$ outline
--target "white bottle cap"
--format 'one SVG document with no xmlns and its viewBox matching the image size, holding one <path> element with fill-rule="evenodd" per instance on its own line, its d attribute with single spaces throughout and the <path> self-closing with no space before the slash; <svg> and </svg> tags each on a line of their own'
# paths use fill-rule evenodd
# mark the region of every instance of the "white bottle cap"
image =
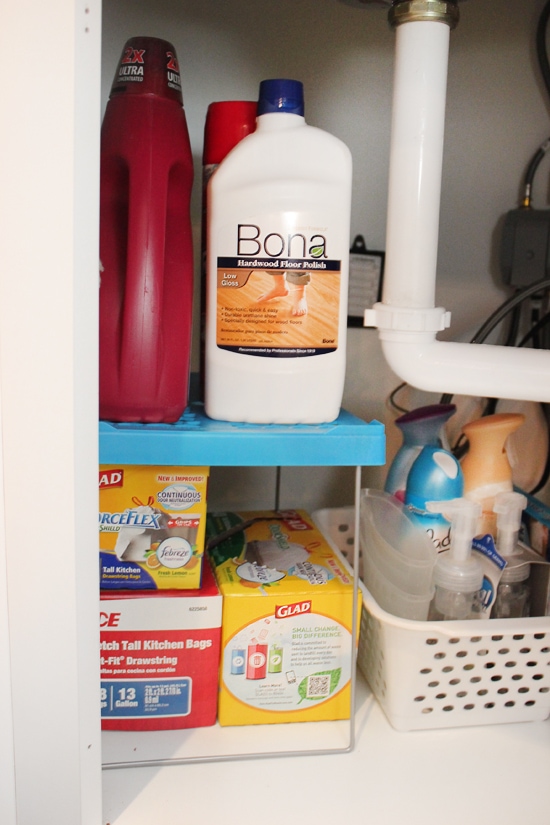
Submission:
<svg viewBox="0 0 550 825">
<path fill-rule="evenodd" d="M 483 570 L 481 565 L 471 554 L 472 541 L 476 533 L 478 520 L 481 514 L 481 505 L 477 502 L 471 501 L 464 498 L 459 498 L 448 501 L 427 502 L 427 507 L 429 511 L 442 513 L 451 523 L 451 545 L 449 550 L 439 554 L 434 573 L 434 583 L 438 587 L 457 592 L 473 593 L 481 589 L 483 578 Z"/>
</svg>

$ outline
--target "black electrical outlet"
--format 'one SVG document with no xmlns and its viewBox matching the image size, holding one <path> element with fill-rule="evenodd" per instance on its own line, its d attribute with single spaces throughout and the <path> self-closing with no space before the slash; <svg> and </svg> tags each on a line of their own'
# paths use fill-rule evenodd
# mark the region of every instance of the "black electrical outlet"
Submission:
<svg viewBox="0 0 550 825">
<path fill-rule="evenodd" d="M 550 210 L 536 210 L 529 208 L 518 208 L 507 213 L 504 225 L 501 247 L 501 266 L 502 276 L 505 283 L 518 288 L 529 286 L 539 280 L 549 277 L 550 267 Z"/>
</svg>

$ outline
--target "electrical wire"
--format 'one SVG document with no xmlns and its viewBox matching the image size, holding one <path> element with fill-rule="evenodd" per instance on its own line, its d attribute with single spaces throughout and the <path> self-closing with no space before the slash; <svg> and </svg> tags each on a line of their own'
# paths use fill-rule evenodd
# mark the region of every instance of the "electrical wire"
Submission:
<svg viewBox="0 0 550 825">
<path fill-rule="evenodd" d="M 550 97 L 550 64 L 548 58 L 546 43 L 546 38 L 548 22 L 550 18 L 550 0 L 546 4 L 542 11 L 537 24 L 535 43 L 539 66 L 547 92 Z"/>
<path fill-rule="evenodd" d="M 545 466 L 542 473 L 541 477 L 535 486 L 529 491 L 528 491 L 530 495 L 534 495 L 542 489 L 547 483 L 550 477 L 550 452 L 549 452 L 546 459 Z"/>
<path fill-rule="evenodd" d="M 519 332 L 521 316 L 521 307 L 517 306 L 512 311 L 508 332 L 504 344 L 506 346 L 514 346 Z"/>
<path fill-rule="evenodd" d="M 548 57 L 547 44 L 547 33 L 548 23 L 550 19 L 550 0 L 548 0 L 542 11 L 537 24 L 535 40 L 536 51 L 539 67 L 546 90 L 550 97 L 550 62 Z M 524 179 L 524 190 L 522 206 L 530 209 L 532 200 L 532 187 L 535 174 L 541 162 L 550 148 L 550 138 L 547 138 L 537 150 L 529 162 Z"/>
<path fill-rule="evenodd" d="M 508 299 L 494 312 L 488 318 L 479 329 L 469 343 L 478 344 L 483 343 L 489 335 L 502 320 L 515 308 L 528 298 L 537 293 L 547 291 L 550 287 L 550 279 L 544 278 L 516 292 Z"/>
<path fill-rule="evenodd" d="M 533 325 L 523 337 L 516 345 L 518 347 L 524 347 L 529 341 L 537 336 L 540 331 L 550 324 L 550 312 L 548 312 L 539 319 L 536 324 Z"/>
<path fill-rule="evenodd" d="M 464 433 L 461 433 L 458 438 L 454 445 L 451 449 L 452 454 L 459 460 L 468 452 L 469 446 L 469 442 Z"/>
<path fill-rule="evenodd" d="M 396 412 L 403 414 L 410 412 L 410 410 L 401 406 L 397 403 L 395 399 L 398 393 L 407 386 L 408 386 L 407 382 L 402 382 L 395 387 L 389 395 L 387 401 L 390 408 Z"/>
<path fill-rule="evenodd" d="M 550 148 L 550 138 L 547 138 L 536 151 L 528 165 L 524 179 L 524 191 L 522 203 L 521 205 L 526 208 L 530 208 L 532 203 L 532 188 L 535 174 L 541 162 Z"/>
</svg>

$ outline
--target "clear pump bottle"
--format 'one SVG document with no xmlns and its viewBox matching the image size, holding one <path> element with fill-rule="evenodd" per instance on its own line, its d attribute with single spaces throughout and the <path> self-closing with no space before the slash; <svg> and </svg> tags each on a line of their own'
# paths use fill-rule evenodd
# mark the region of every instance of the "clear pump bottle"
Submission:
<svg viewBox="0 0 550 825">
<path fill-rule="evenodd" d="M 495 500 L 494 511 L 497 515 L 497 550 L 507 563 L 502 573 L 491 615 L 492 618 L 522 618 L 529 615 L 530 588 L 528 582 L 530 574 L 530 565 L 523 559 L 518 551 L 518 538 L 521 521 L 521 514 L 527 503 L 526 497 L 519 493 L 513 492 L 504 492 L 497 495 Z"/>
<path fill-rule="evenodd" d="M 479 618 L 481 605 L 480 596 L 483 580 L 483 570 L 480 563 L 471 555 L 472 539 L 476 535 L 478 521 L 481 515 L 481 507 L 478 503 L 461 498 L 448 501 L 428 502 L 426 507 L 433 512 L 444 513 L 446 518 L 451 522 L 450 549 L 439 554 L 434 572 L 435 593 L 431 603 L 428 616 L 428 620 L 466 620 Z"/>
</svg>

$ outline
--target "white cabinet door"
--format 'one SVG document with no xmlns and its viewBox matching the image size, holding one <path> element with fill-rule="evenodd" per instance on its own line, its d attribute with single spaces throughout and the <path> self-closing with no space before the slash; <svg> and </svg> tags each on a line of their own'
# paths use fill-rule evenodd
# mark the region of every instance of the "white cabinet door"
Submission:
<svg viewBox="0 0 550 825">
<path fill-rule="evenodd" d="M 3 3 L 0 39 L 0 74 L 2 81 L 2 125 L 0 132 L 0 374 L 3 504 L 0 525 L 0 709 L 1 738 L 2 804 L 8 806 L 1 823 L 23 825 L 51 822 L 61 825 L 100 825 L 101 791 L 98 670 L 97 509 L 97 342 L 100 36 L 101 2 L 67 0 Z"/>
</svg>

